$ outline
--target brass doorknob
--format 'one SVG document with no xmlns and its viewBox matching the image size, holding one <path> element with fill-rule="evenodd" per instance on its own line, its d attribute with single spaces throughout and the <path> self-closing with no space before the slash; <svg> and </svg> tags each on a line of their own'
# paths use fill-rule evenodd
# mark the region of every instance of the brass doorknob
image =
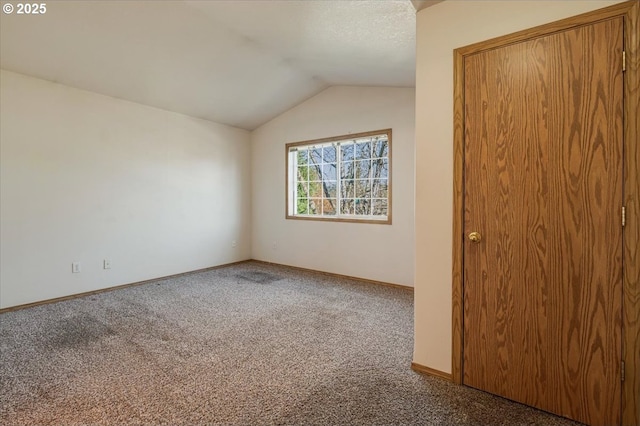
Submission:
<svg viewBox="0 0 640 426">
<path fill-rule="evenodd" d="M 469 240 L 472 242 L 477 243 L 481 241 L 482 237 L 480 233 L 478 232 L 471 232 L 468 236 Z"/>
</svg>

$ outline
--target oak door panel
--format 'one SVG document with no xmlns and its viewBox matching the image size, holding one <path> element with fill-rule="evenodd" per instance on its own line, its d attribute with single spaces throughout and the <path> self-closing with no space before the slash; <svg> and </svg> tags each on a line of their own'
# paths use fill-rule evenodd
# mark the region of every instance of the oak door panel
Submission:
<svg viewBox="0 0 640 426">
<path fill-rule="evenodd" d="M 621 61 L 623 26 L 621 17 L 466 56 L 464 66 L 465 145 L 464 150 L 464 233 L 478 231 L 483 237 L 477 244 L 467 240 L 464 247 L 464 324 L 463 383 L 577 420 L 593 424 L 617 424 L 620 419 L 621 304 L 622 286 L 622 232 L 620 213 L 622 202 L 622 123 L 623 93 Z"/>
</svg>

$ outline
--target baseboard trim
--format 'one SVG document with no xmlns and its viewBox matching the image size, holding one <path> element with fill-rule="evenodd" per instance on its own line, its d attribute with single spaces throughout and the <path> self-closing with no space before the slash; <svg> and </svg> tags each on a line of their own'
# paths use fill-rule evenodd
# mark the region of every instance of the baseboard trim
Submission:
<svg viewBox="0 0 640 426">
<path fill-rule="evenodd" d="M 10 307 L 0 309 L 0 314 L 29 308 L 84 297 L 112 291 L 146 284 L 161 280 L 180 277 L 204 272 L 240 264 L 241 264 L 253 261 L 249 259 L 219 265 L 181 273 L 130 283 L 110 287 L 106 288 L 59 297 Z"/>
<path fill-rule="evenodd" d="M 145 284 L 160 280 L 180 277 L 250 262 L 253 262 L 287 268 L 300 271 L 317 273 L 336 278 L 344 278 L 370 284 L 379 285 L 396 288 L 408 291 L 414 291 L 413 287 L 373 280 L 305 268 L 253 259 L 249 259 L 240 261 L 223 264 L 215 266 L 156 278 L 130 283 L 114 286 L 106 288 L 59 297 L 0 309 L 0 314 L 58 302 L 65 301 L 88 296 Z"/>
<path fill-rule="evenodd" d="M 391 287 L 413 292 L 414 287 L 398 284 L 391 283 L 380 281 L 372 280 L 363 278 L 340 274 L 328 272 L 312 269 L 277 263 L 254 259 L 252 259 L 253 262 L 287 268 L 300 271 L 317 273 L 331 277 L 338 278 L 348 279 L 357 281 L 369 284 L 382 285 L 382 286 Z"/>
<path fill-rule="evenodd" d="M 453 382 L 452 374 L 444 372 L 413 362 L 411 364 L 411 369 L 419 373 L 440 378 L 448 381 Z"/>
</svg>

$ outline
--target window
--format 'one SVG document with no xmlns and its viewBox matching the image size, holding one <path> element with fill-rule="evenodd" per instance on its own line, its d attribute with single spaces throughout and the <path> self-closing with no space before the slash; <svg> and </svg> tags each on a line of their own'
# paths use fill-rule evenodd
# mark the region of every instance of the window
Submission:
<svg viewBox="0 0 640 426">
<path fill-rule="evenodd" d="M 348 221 L 391 224 L 391 129 L 286 144 L 287 190 L 287 219 L 306 219 Z"/>
</svg>

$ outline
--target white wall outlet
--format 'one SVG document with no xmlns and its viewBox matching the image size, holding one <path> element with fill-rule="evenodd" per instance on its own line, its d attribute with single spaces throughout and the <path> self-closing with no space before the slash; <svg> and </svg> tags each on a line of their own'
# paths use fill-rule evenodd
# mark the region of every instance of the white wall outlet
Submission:
<svg viewBox="0 0 640 426">
<path fill-rule="evenodd" d="M 234 248 L 237 246 L 237 243 L 234 239 L 231 244 L 231 247 Z"/>
<path fill-rule="evenodd" d="M 80 273 L 81 271 L 81 263 L 79 262 L 73 262 L 72 265 L 72 273 Z"/>
<path fill-rule="evenodd" d="M 104 259 L 103 262 L 103 269 L 111 269 L 111 260 L 109 259 Z"/>
<path fill-rule="evenodd" d="M 277 248 L 277 242 L 273 241 L 275 242 L 272 242 L 272 250 L 276 250 Z"/>
</svg>

